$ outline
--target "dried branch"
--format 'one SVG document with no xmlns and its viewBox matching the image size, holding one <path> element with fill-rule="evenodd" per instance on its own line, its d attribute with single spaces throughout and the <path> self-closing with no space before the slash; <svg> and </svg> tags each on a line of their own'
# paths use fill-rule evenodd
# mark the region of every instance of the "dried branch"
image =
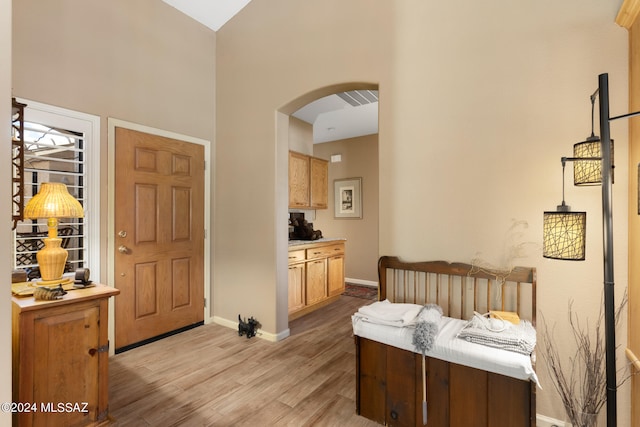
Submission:
<svg viewBox="0 0 640 427">
<path fill-rule="evenodd" d="M 593 331 L 590 331 L 588 322 L 583 326 L 573 308 L 573 299 L 568 303 L 569 313 L 569 322 L 575 343 L 575 352 L 569 358 L 570 366 L 568 370 L 564 368 L 555 343 L 554 335 L 555 327 L 550 331 L 543 314 L 542 337 L 542 356 L 545 360 L 549 369 L 554 386 L 560 396 L 568 418 L 575 427 L 591 426 L 589 419 L 597 415 L 606 402 L 606 382 L 605 337 L 602 329 L 603 317 L 603 304 L 600 305 L 600 311 Z M 622 312 L 628 301 L 626 289 L 615 314 L 615 324 L 617 327 Z M 625 371 L 618 386 L 622 385 L 630 376 L 628 368 L 624 368 L 619 371 Z"/>
</svg>

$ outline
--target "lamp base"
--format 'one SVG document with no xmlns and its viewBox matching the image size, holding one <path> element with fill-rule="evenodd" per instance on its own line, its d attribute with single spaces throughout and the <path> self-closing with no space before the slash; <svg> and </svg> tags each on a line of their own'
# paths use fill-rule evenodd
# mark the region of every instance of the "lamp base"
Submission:
<svg viewBox="0 0 640 427">
<path fill-rule="evenodd" d="M 63 248 L 61 247 L 62 239 L 57 237 L 48 237 L 43 239 L 44 247 L 35 254 L 38 262 L 42 281 L 53 284 L 60 283 L 55 281 L 62 280 L 66 261 L 69 253 Z M 52 234 L 50 229 L 50 235 Z"/>
<path fill-rule="evenodd" d="M 72 278 L 68 277 L 63 277 L 59 279 L 49 280 L 35 281 L 36 286 L 56 286 L 60 284 L 64 286 L 67 285 L 72 285 L 74 281 L 73 280 Z"/>
</svg>

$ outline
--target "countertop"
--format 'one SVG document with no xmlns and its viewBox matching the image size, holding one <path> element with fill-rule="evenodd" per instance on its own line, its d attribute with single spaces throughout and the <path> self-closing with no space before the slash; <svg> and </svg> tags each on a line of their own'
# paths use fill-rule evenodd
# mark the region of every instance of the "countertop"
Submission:
<svg viewBox="0 0 640 427">
<path fill-rule="evenodd" d="M 335 242 L 342 242 L 346 241 L 346 238 L 334 238 L 325 237 L 315 240 L 289 240 L 289 248 L 305 245 L 327 244 Z"/>
</svg>

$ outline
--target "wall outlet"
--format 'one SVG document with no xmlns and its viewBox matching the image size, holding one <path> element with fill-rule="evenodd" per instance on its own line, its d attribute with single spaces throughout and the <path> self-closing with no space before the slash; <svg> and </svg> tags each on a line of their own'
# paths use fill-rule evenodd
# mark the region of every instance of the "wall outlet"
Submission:
<svg viewBox="0 0 640 427">
<path fill-rule="evenodd" d="M 536 416 L 536 427 L 571 427 L 571 423 L 566 423 L 562 421 L 542 415 L 538 414 Z"/>
</svg>

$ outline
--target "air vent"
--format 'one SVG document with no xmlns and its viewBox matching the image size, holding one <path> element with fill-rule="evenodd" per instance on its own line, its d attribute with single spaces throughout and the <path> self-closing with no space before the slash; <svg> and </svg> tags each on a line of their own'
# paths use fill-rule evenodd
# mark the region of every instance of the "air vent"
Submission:
<svg viewBox="0 0 640 427">
<path fill-rule="evenodd" d="M 358 106 L 378 102 L 378 90 L 358 90 L 356 91 L 352 91 L 340 93 L 337 94 L 339 97 L 348 103 L 353 106 Z"/>
</svg>

